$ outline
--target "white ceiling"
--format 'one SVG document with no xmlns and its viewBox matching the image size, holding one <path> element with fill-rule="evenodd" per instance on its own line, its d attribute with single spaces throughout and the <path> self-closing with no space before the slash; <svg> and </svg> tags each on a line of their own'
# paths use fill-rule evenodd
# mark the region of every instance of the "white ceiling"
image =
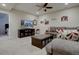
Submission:
<svg viewBox="0 0 79 59">
<path fill-rule="evenodd" d="M 1 2 L 0 4 L 0 8 L 8 10 L 10 10 L 15 7 L 16 4 L 8 3 L 6 3 L 6 6 L 2 6 Z"/>
<path fill-rule="evenodd" d="M 43 10 L 39 10 L 41 8 L 36 6 L 36 5 L 39 5 L 42 6 L 43 5 L 43 3 L 17 3 L 16 5 L 15 3 L 8 3 L 8 4 L 6 4 L 6 7 L 4 7 L 0 4 L 0 8 L 7 9 L 7 10 L 15 9 L 20 11 L 27 12 L 36 15 L 37 15 L 36 12 L 39 12 L 39 14 L 44 14 L 44 13 L 51 13 L 55 11 L 58 11 L 66 8 L 69 8 L 74 6 L 78 6 L 79 4 L 78 3 L 69 3 L 68 5 L 64 5 L 64 3 L 50 3 L 47 6 L 50 6 L 53 7 L 53 9 L 47 9 L 47 12 L 44 12 Z M 38 10 L 39 10 L 39 11 Z"/>
</svg>

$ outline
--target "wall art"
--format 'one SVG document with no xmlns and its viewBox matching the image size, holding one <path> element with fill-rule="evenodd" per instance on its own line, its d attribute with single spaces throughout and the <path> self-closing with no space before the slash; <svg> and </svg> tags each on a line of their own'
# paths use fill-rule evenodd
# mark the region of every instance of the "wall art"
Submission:
<svg viewBox="0 0 79 59">
<path fill-rule="evenodd" d="M 61 19 L 61 21 L 68 21 L 68 16 L 62 16 Z"/>
<path fill-rule="evenodd" d="M 44 21 L 40 21 L 41 25 L 43 22 Z"/>
<path fill-rule="evenodd" d="M 37 25 L 37 20 L 33 20 L 33 25 Z"/>
</svg>

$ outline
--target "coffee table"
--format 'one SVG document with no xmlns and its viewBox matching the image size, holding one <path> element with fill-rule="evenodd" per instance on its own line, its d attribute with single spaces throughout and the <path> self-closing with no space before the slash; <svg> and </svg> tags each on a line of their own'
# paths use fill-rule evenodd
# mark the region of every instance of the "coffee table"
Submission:
<svg viewBox="0 0 79 59">
<path fill-rule="evenodd" d="M 36 35 L 31 37 L 32 39 L 32 45 L 36 46 L 37 47 L 42 49 L 42 48 L 50 42 L 51 42 L 51 41 L 53 38 L 53 36 L 49 34 L 38 34 L 40 35 Z"/>
</svg>

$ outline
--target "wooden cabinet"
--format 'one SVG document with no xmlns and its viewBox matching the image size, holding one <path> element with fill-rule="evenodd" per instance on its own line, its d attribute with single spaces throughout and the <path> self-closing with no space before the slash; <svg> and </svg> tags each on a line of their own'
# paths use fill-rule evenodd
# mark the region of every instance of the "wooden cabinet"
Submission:
<svg viewBox="0 0 79 59">
<path fill-rule="evenodd" d="M 25 28 L 27 29 L 19 29 L 18 32 L 18 37 L 20 38 L 30 36 L 35 35 L 35 29 Z"/>
<path fill-rule="evenodd" d="M 33 36 L 31 37 L 32 39 L 32 45 L 42 49 L 42 48 L 48 44 L 48 43 L 52 41 L 53 37 L 53 36 L 49 34 L 44 34 L 43 36 L 42 34 L 40 35 Z"/>
</svg>

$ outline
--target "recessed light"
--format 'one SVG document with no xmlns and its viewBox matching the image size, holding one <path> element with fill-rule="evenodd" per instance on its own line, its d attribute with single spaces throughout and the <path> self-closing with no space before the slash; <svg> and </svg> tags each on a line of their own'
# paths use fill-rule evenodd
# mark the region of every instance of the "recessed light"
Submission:
<svg viewBox="0 0 79 59">
<path fill-rule="evenodd" d="M 68 5 L 68 3 L 65 3 L 65 5 Z"/>
<path fill-rule="evenodd" d="M 7 5 L 3 3 L 2 6 L 6 7 L 5 6 Z"/>
</svg>

